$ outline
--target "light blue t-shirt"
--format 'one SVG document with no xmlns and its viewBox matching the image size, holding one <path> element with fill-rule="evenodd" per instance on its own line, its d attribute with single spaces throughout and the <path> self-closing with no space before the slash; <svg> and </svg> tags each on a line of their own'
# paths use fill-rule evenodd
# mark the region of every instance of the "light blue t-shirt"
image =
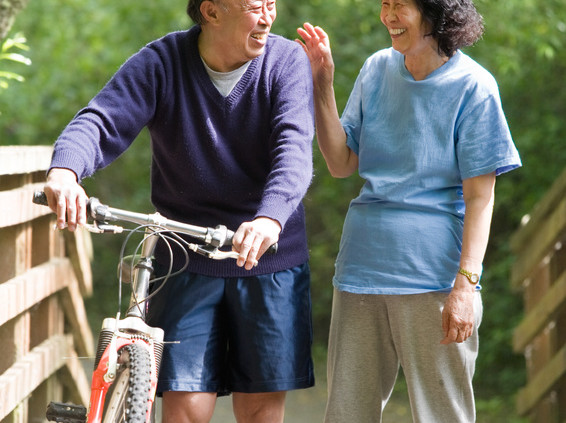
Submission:
<svg viewBox="0 0 566 423">
<path fill-rule="evenodd" d="M 355 293 L 378 294 L 409 294 L 449 290 L 453 284 L 460 260 L 465 206 L 461 180 L 493 172 L 499 175 L 522 165 L 515 147 L 502 109 L 497 83 L 487 71 L 460 50 L 446 63 L 421 81 L 415 81 L 404 65 L 404 56 L 390 47 L 369 57 L 360 72 L 341 119 L 347 138 L 348 145 L 359 157 L 359 174 L 366 181 L 358 197 L 352 200 L 344 225 L 333 284 L 339 289 Z"/>
</svg>

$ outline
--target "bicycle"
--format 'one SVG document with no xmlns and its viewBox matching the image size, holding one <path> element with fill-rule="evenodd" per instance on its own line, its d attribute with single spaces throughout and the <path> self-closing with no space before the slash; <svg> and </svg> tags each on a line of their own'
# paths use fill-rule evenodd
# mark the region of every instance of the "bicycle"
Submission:
<svg viewBox="0 0 566 423">
<path fill-rule="evenodd" d="M 122 245 L 118 267 L 119 291 L 118 299 L 119 309 L 115 318 L 104 318 L 99 336 L 92 377 L 90 401 L 89 406 L 52 402 L 48 406 L 46 416 L 48 420 L 61 423 L 148 423 L 154 420 L 154 403 L 164 338 L 163 330 L 146 324 L 145 319 L 148 300 L 160 290 L 156 288 L 150 295 L 150 285 L 159 280 L 164 284 L 168 278 L 185 270 L 189 259 L 187 249 L 212 259 L 220 260 L 239 257 L 237 252 L 220 250 L 223 246 L 230 246 L 234 232 L 221 225 L 214 228 L 196 226 L 168 219 L 158 213 L 144 214 L 110 207 L 101 203 L 97 198 L 92 197 L 88 200 L 87 213 L 94 223 L 85 225 L 86 229 L 95 233 L 116 233 L 129 232 Z M 181 247 L 185 257 L 185 263 L 180 269 L 173 271 L 171 264 L 166 275 L 158 279 L 152 279 L 152 256 L 159 239 L 166 242 L 172 255 L 172 244 Z M 122 286 L 124 281 L 130 282 L 132 288 L 129 305 L 123 319 L 121 318 Z M 125 256 L 126 247 L 132 236 L 143 232 L 143 239 L 137 246 L 133 255 Z M 36 191 L 33 200 L 35 204 L 48 205 L 45 193 Z M 128 223 L 138 225 L 131 229 L 127 229 L 114 223 Z M 203 243 L 190 242 L 180 235 L 187 235 Z M 276 252 L 277 243 L 269 248 L 270 253 Z"/>
</svg>

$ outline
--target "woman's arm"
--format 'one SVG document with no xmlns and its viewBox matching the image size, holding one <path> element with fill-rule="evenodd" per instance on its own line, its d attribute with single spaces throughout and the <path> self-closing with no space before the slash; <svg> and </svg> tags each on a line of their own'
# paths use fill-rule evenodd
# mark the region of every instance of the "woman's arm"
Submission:
<svg viewBox="0 0 566 423">
<path fill-rule="evenodd" d="M 340 122 L 333 87 L 334 65 L 328 35 L 319 27 L 313 27 L 310 23 L 305 23 L 303 28 L 298 28 L 297 31 L 304 41 L 297 40 L 302 46 L 310 60 L 313 79 L 316 131 L 318 144 L 332 176 L 340 178 L 350 176 L 358 169 L 358 157 L 346 144 L 346 134 Z"/>
<path fill-rule="evenodd" d="M 494 201 L 495 173 L 491 173 L 463 180 L 463 192 L 466 208 L 464 220 L 464 228 L 460 264 L 460 268 L 472 273 L 481 274 L 482 265 L 488 242 Z M 446 302 L 442 315 L 442 325 L 445 337 L 440 343 L 447 344 L 454 342 L 463 342 L 472 334 L 474 322 L 473 300 L 476 287 L 463 274 L 457 273 L 454 286 Z"/>
<path fill-rule="evenodd" d="M 494 201 L 495 178 L 495 173 L 492 173 L 468 179 L 463 181 L 463 194 L 466 207 L 460 267 L 474 273 L 481 274 L 482 264 L 488 244 Z M 468 280 L 465 276 L 459 274 L 457 281 L 458 286 L 466 286 L 463 282 L 470 284 Z"/>
</svg>

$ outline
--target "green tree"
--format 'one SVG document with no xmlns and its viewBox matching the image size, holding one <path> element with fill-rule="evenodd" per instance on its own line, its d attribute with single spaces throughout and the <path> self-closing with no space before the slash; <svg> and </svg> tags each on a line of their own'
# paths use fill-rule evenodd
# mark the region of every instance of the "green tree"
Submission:
<svg viewBox="0 0 566 423">
<path fill-rule="evenodd" d="M 0 41 L 4 39 L 8 33 L 14 22 L 16 15 L 25 7 L 29 0 L 2 0 L 0 3 Z"/>
<path fill-rule="evenodd" d="M 4 0 L 0 2 L 0 63 L 0 92 L 8 88 L 9 81 L 13 80 L 21 82 L 25 79 L 17 73 L 9 70 L 5 68 L 6 61 L 10 61 L 28 65 L 30 64 L 30 60 L 26 57 L 13 51 L 14 49 L 27 50 L 25 43 L 25 39 L 22 34 L 18 34 L 13 38 L 5 39 L 14 22 L 16 15 L 27 5 L 27 0 Z"/>
<path fill-rule="evenodd" d="M 0 44 L 0 70 L 0 93 L 9 87 L 9 81 L 14 80 L 22 83 L 25 79 L 19 74 L 15 72 L 4 70 L 4 61 L 9 61 L 27 65 L 31 65 L 31 60 L 23 55 L 19 53 L 14 52 L 15 49 L 24 50 L 28 50 L 25 37 L 21 34 L 16 34 L 15 38 L 8 38 Z"/>
</svg>

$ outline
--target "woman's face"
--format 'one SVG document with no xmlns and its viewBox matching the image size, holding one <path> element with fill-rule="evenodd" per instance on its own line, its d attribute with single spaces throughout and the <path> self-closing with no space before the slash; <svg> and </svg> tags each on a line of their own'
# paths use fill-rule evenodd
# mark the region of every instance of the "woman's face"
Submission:
<svg viewBox="0 0 566 423">
<path fill-rule="evenodd" d="M 421 54 L 430 50 L 430 47 L 436 43 L 432 37 L 424 37 L 429 31 L 429 27 L 424 20 L 422 15 L 416 4 L 415 0 L 383 0 L 380 16 L 382 22 L 387 28 L 392 40 L 392 45 L 394 49 L 406 56 Z"/>
</svg>

